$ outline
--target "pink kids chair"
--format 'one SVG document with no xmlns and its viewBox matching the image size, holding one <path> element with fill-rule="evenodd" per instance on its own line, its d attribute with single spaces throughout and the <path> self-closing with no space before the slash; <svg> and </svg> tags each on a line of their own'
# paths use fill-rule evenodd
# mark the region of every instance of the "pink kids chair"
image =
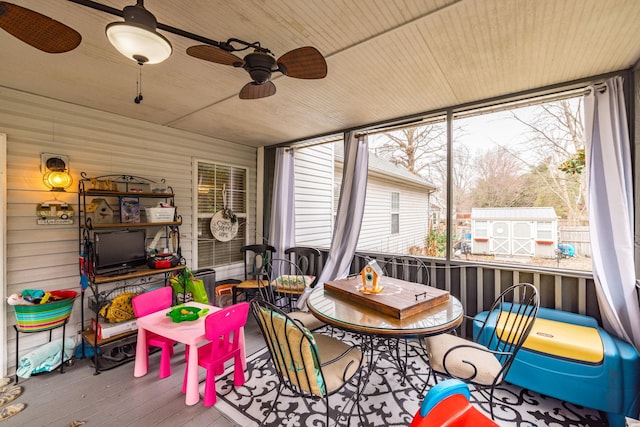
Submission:
<svg viewBox="0 0 640 427">
<path fill-rule="evenodd" d="M 140 317 L 171 307 L 173 300 L 173 289 L 169 286 L 142 293 L 132 298 L 132 304 L 135 316 Z M 159 378 L 165 378 L 171 375 L 170 359 L 173 354 L 175 341 L 148 331 L 146 344 L 147 352 L 146 356 L 148 361 L 149 347 L 160 347 L 161 351 Z"/>
<path fill-rule="evenodd" d="M 224 363 L 228 360 L 234 359 L 234 386 L 240 386 L 245 383 L 244 366 L 244 354 L 241 350 L 240 343 L 241 328 L 245 326 L 248 317 L 249 303 L 241 302 L 208 315 L 205 319 L 205 331 L 206 337 L 210 342 L 198 348 L 198 365 L 206 370 L 206 374 L 203 405 L 208 407 L 214 405 L 216 401 L 215 376 L 224 373 Z M 186 394 L 187 376 L 188 367 L 187 366 L 183 383 L 182 392 Z"/>
</svg>

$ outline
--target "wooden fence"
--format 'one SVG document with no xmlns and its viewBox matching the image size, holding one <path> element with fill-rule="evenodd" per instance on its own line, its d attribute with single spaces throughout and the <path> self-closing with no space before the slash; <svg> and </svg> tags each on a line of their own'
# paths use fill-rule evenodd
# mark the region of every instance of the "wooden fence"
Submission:
<svg viewBox="0 0 640 427">
<path fill-rule="evenodd" d="M 576 251 L 576 255 L 586 257 L 591 257 L 591 250 L 589 230 L 589 226 L 559 226 L 559 236 L 558 243 L 567 243 L 573 245 Z"/>
</svg>

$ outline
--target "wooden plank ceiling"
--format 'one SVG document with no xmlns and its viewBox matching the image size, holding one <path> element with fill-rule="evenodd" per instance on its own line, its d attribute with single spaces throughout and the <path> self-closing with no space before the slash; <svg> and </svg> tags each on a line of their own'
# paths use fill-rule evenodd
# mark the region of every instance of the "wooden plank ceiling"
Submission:
<svg viewBox="0 0 640 427">
<path fill-rule="evenodd" d="M 173 43 L 173 55 L 162 64 L 142 66 L 142 104 L 134 103 L 138 65 L 119 54 L 106 40 L 104 26 L 121 18 L 62 0 L 13 0 L 17 4 L 54 18 L 79 31 L 83 38 L 79 48 L 64 54 L 45 54 L 0 30 L 0 85 L 96 109 L 256 147 L 333 132 L 423 112 L 568 81 L 630 67 L 640 58 L 640 0 L 327 0 L 314 2 L 305 0 L 193 0 L 186 2 L 167 0 L 147 0 L 144 5 L 160 22 L 221 42 L 233 37 L 251 42 L 258 41 L 277 57 L 300 46 L 315 46 L 327 59 L 328 76 L 321 80 L 300 80 L 273 73 L 277 94 L 258 100 L 240 100 L 237 93 L 250 79 L 244 70 L 195 59 L 184 52 L 198 42 L 159 30 Z M 102 0 L 103 4 L 119 9 L 136 2 L 132 0 Z"/>
</svg>

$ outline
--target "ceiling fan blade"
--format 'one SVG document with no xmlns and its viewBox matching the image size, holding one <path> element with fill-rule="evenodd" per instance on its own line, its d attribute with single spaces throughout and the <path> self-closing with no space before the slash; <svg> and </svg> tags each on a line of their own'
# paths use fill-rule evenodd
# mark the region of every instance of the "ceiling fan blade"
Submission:
<svg viewBox="0 0 640 427">
<path fill-rule="evenodd" d="M 242 59 L 229 52 L 223 50 L 217 47 L 209 45 L 198 45 L 187 48 L 187 54 L 193 57 L 204 60 L 224 65 L 228 65 L 236 67 L 242 67 L 244 63 Z"/>
<path fill-rule="evenodd" d="M 251 82 L 245 85 L 241 90 L 239 94 L 240 99 L 257 99 L 266 97 L 274 95 L 276 92 L 276 87 L 270 80 L 262 84 L 258 84 L 254 82 Z"/>
<path fill-rule="evenodd" d="M 78 32 L 62 23 L 39 13 L 8 2 L 0 1 L 0 27 L 15 37 L 31 46 L 47 53 L 61 53 L 70 51 L 74 49 L 80 44 L 82 37 Z"/>
<path fill-rule="evenodd" d="M 321 53 L 314 47 L 307 46 L 295 49 L 286 53 L 279 58 L 277 62 L 280 71 L 286 76 L 303 79 L 320 79 L 326 77 L 327 73 L 327 65 L 325 60 Z"/>
</svg>

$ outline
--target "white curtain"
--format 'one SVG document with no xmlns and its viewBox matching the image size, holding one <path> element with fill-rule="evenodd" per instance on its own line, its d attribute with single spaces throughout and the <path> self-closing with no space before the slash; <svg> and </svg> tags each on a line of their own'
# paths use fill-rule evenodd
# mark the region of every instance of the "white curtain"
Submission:
<svg viewBox="0 0 640 427">
<path fill-rule="evenodd" d="M 593 262 L 593 271 L 602 319 L 606 330 L 640 348 L 640 308 L 635 286 L 636 280 L 634 261 L 634 211 L 630 143 L 624 99 L 622 77 L 616 77 L 606 81 L 603 86 L 593 86 L 585 97 L 586 151 L 586 164 L 588 176 L 589 217 Z"/>
<path fill-rule="evenodd" d="M 285 148 L 276 148 L 276 157 L 273 188 L 269 239 L 271 245 L 277 249 L 273 256 L 275 259 L 283 259 L 285 249 L 295 246 L 295 191 L 294 168 L 294 150 Z"/>
<path fill-rule="evenodd" d="M 356 136 L 353 132 L 345 133 L 344 165 L 340 195 L 330 250 L 328 256 L 318 280 L 316 287 L 323 286 L 325 281 L 347 277 L 352 259 L 355 253 L 361 227 L 366 195 L 368 168 L 368 139 L 366 135 Z M 305 292 L 298 301 L 298 308 L 306 309 L 306 301 L 309 292 Z"/>
</svg>

